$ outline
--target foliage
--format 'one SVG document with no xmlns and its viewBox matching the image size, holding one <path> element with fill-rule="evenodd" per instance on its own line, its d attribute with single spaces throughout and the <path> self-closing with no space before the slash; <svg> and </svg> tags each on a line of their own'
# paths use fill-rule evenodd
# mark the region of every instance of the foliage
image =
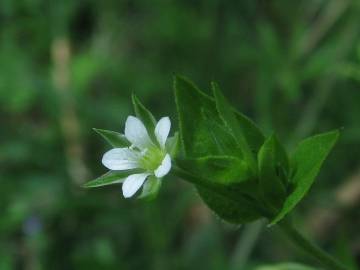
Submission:
<svg viewBox="0 0 360 270">
<path fill-rule="evenodd" d="M 312 137 L 303 141 L 292 156 L 290 165 L 287 154 L 282 146 L 273 135 L 266 139 L 258 154 L 256 147 L 252 142 L 253 138 L 252 134 L 259 133 L 258 128 L 248 119 L 245 126 L 243 121 L 238 121 L 237 116 L 245 117 L 234 110 L 222 94 L 217 85 L 213 84 L 214 99 L 208 97 L 185 79 L 177 76 L 174 83 L 180 126 L 180 134 L 184 147 L 185 156 L 178 162 L 180 167 L 191 175 L 191 182 L 197 185 L 200 190 L 200 194 L 208 204 L 219 216 L 232 223 L 243 223 L 251 221 L 255 218 L 265 217 L 271 219 L 271 225 L 279 221 L 294 208 L 308 191 L 318 173 L 323 162 L 338 138 L 338 131 L 330 132 Z M 219 122 L 221 129 L 227 131 L 234 140 L 235 145 L 232 147 L 239 149 L 239 153 L 235 155 L 220 146 L 217 141 L 226 141 L 228 136 L 223 136 L 223 132 L 218 133 L 214 132 L 214 136 L 210 136 L 207 127 L 207 121 Z M 212 117 L 211 121 L 201 113 L 207 110 L 211 110 Z M 214 150 L 220 151 L 224 156 L 207 156 Z M 206 193 L 201 192 L 202 188 L 208 189 Z M 192 156 L 202 157 L 193 160 Z M 210 103 L 214 100 L 216 105 Z M 258 138 L 264 138 L 259 134 Z M 201 145 L 198 151 L 197 145 Z M 191 126 L 196 124 L 196 128 Z"/>
<path fill-rule="evenodd" d="M 118 186 L 83 190 L 84 181 L 106 173 L 100 162 L 102 154 L 111 147 L 99 139 L 91 128 L 122 131 L 126 116 L 132 113 L 130 99 L 133 91 L 157 118 L 167 112 L 173 121 L 177 120 L 170 79 L 174 72 L 185 75 L 198 83 L 205 90 L 210 80 L 218 81 L 233 106 L 256 121 L 268 139 L 273 129 L 289 154 L 293 152 L 295 143 L 311 135 L 344 126 L 338 144 L 329 158 L 307 198 L 297 205 L 295 218 L 304 229 L 321 238 L 325 247 L 339 240 L 338 232 L 347 240 L 337 249 L 347 251 L 343 258 L 358 255 L 359 213 L 357 204 L 349 203 L 349 193 L 345 192 L 346 204 L 341 203 L 342 187 L 358 171 L 360 152 L 359 31 L 359 5 L 357 1 L 219 1 L 92 1 L 34 1 L 2 1 L 0 5 L 0 117 L 2 127 L 0 131 L 0 269 L 229 269 L 229 262 L 237 256 L 236 249 L 249 225 L 233 228 L 220 222 L 204 208 L 190 185 L 169 179 L 164 181 L 157 199 L 149 204 L 123 200 Z M 259 265 L 277 259 L 301 261 L 302 257 L 281 241 L 276 241 L 267 233 L 263 233 L 245 261 L 245 265 Z M 204 120 L 210 131 L 222 132 L 225 141 L 218 142 L 225 151 L 240 157 L 236 143 L 220 123 L 214 124 Z M 68 63 L 55 62 L 54 51 L 68 47 L 70 52 Z M 53 80 L 60 70 L 69 77 L 67 87 L 59 89 Z M 334 223 L 320 223 L 329 211 L 338 221 Z M 264 141 L 259 136 L 253 143 L 257 153 Z M 354 262 L 348 268 L 355 269 Z M 211 118 L 207 111 L 204 117 Z"/>
</svg>

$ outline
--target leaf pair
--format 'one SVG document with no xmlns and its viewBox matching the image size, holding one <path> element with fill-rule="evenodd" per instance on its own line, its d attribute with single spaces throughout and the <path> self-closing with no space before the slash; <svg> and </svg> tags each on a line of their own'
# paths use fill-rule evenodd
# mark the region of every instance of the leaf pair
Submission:
<svg viewBox="0 0 360 270">
<path fill-rule="evenodd" d="M 275 224 L 291 211 L 303 198 L 309 190 L 320 170 L 323 163 L 338 139 L 339 135 L 339 130 L 333 131 L 313 136 L 306 139 L 299 143 L 291 158 L 291 166 L 294 175 L 290 178 L 289 185 L 291 188 L 281 209 L 273 219 L 272 218 L 271 225 Z"/>
<path fill-rule="evenodd" d="M 207 96 L 185 78 L 177 76 L 174 84 L 180 131 L 180 135 L 185 157 L 177 160 L 178 165 L 189 173 L 198 190 L 200 195 L 210 208 L 223 219 L 233 223 L 242 223 L 254 220 L 262 216 L 270 219 L 271 224 L 275 224 L 291 211 L 299 203 L 309 190 L 317 175 L 323 162 L 334 145 L 339 135 L 338 131 L 333 131 L 308 138 L 301 142 L 289 160 L 286 151 L 274 135 L 265 140 L 263 135 L 257 126 L 249 119 L 233 109 L 223 96 L 216 84 L 212 84 L 214 97 Z M 208 185 L 203 185 L 206 180 Z"/>
<path fill-rule="evenodd" d="M 224 98 L 217 85 L 213 82 L 212 87 L 215 98 L 209 96 L 202 92 L 192 83 L 183 77 L 175 76 L 174 83 L 175 99 L 177 107 L 182 145 L 186 156 L 193 157 L 200 157 L 212 154 L 224 153 L 223 145 L 231 143 L 233 148 L 238 149 L 241 153 L 248 152 L 257 153 L 264 140 L 264 136 L 257 126 L 248 118 L 242 114 L 234 110 Z"/>
<path fill-rule="evenodd" d="M 333 131 L 313 136 L 306 139 L 299 143 L 289 162 L 286 152 L 274 135 L 269 137 L 261 148 L 258 154 L 259 176 L 259 186 L 262 197 L 270 213 L 270 225 L 276 224 L 295 208 L 295 207 L 303 198 L 309 190 L 316 178 L 324 161 L 335 144 L 339 136 L 339 130 Z"/>
<path fill-rule="evenodd" d="M 264 141 L 264 137 L 261 132 L 251 120 L 234 110 L 225 99 L 216 84 L 212 84 L 214 98 L 206 95 L 185 78 L 177 76 L 174 83 L 175 96 L 178 114 L 181 140 L 185 156 L 182 160 L 178 159 L 177 164 L 195 177 L 199 177 L 197 188 L 199 194 L 211 209 L 222 218 L 233 223 L 242 223 L 251 221 L 262 216 L 257 210 L 259 206 L 253 198 L 251 193 L 257 192 L 255 179 L 257 168 L 255 155 Z M 215 188 L 210 188 L 201 184 L 200 178 L 219 185 Z"/>
<path fill-rule="evenodd" d="M 303 198 L 310 189 L 316 178 L 324 161 L 335 144 L 339 136 L 339 130 L 333 131 L 313 136 L 306 139 L 299 143 L 289 161 L 286 153 L 283 147 L 274 135 L 271 136 L 265 141 L 258 154 L 259 176 L 259 185 L 260 193 L 267 209 L 269 210 L 270 216 L 270 225 L 276 224 L 295 208 L 295 207 Z"/>
</svg>

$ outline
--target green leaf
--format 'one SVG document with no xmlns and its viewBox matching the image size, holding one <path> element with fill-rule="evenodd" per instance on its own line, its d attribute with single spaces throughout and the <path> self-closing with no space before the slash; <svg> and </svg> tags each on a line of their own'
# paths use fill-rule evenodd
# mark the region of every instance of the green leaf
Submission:
<svg viewBox="0 0 360 270">
<path fill-rule="evenodd" d="M 148 201 L 155 199 L 158 194 L 159 191 L 162 183 L 162 180 L 157 178 L 153 176 L 148 177 L 148 178 L 143 186 L 142 192 L 141 194 L 138 198 L 143 200 Z"/>
<path fill-rule="evenodd" d="M 186 156 L 197 157 L 205 156 L 211 154 L 224 154 L 219 151 L 219 146 L 214 142 L 213 137 L 209 137 L 209 127 L 216 125 L 221 126 L 222 122 L 217 111 L 215 100 L 198 89 L 195 85 L 185 78 L 180 76 L 175 76 L 174 83 L 174 87 L 179 123 L 181 142 Z M 257 153 L 264 141 L 264 136 L 257 126 L 248 118 L 242 114 L 234 110 L 237 123 L 241 126 L 245 137 L 253 154 Z M 212 122 L 209 126 L 209 119 Z M 233 153 L 225 153 L 229 154 Z"/>
<path fill-rule="evenodd" d="M 265 141 L 263 145 L 260 149 L 258 154 L 259 180 L 260 191 L 266 203 L 275 208 L 275 209 L 279 209 L 282 205 L 286 197 L 286 193 L 287 179 L 285 178 L 288 174 L 289 170 L 289 162 L 288 157 L 283 147 L 278 140 L 274 134 Z M 286 173 L 279 173 L 283 171 Z"/>
<path fill-rule="evenodd" d="M 283 207 L 276 217 L 271 221 L 271 225 L 275 224 L 279 221 L 295 207 L 299 203 L 309 190 L 315 179 L 324 161 L 335 144 L 339 136 L 339 130 L 329 132 L 317 135 L 306 139 L 299 144 L 292 157 L 291 160 L 292 167 L 295 169 L 295 173 L 291 183 L 294 187 L 293 191 L 290 194 L 285 201 Z"/>
<path fill-rule="evenodd" d="M 154 132 L 156 124 L 156 120 L 154 116 L 152 114 L 140 101 L 133 93 L 132 98 L 132 100 L 136 116 L 143 122 L 148 132 L 151 139 L 156 143 L 158 143 L 155 136 Z"/>
<path fill-rule="evenodd" d="M 95 179 L 84 184 L 83 187 L 88 188 L 98 187 L 108 185 L 120 183 L 122 183 L 125 179 L 128 176 L 135 173 L 134 170 L 128 170 L 126 171 L 110 171 L 103 175 Z"/>
<path fill-rule="evenodd" d="M 194 84 L 182 77 L 176 76 L 174 82 L 174 87 L 179 123 L 181 143 L 186 157 L 197 158 L 212 155 L 234 155 L 238 157 L 243 157 L 239 153 L 239 149 L 238 145 L 233 143 L 235 139 L 226 127 L 222 127 L 223 123 L 216 108 L 215 100 L 198 89 Z M 199 182 L 197 177 L 193 177 L 193 182 L 196 186 L 200 195 L 208 206 L 222 218 L 229 222 L 238 224 L 248 222 L 256 219 L 260 217 L 257 204 L 253 199 L 249 199 L 249 190 L 256 191 L 256 182 L 251 180 L 239 183 L 239 187 L 225 187 L 221 184 L 215 185 L 214 179 L 204 179 Z M 264 137 L 261 132 L 250 119 L 233 110 L 237 124 L 242 126 L 246 140 L 249 145 L 250 151 L 256 154 L 264 141 Z"/>
<path fill-rule="evenodd" d="M 232 108 L 228 101 L 224 97 L 216 83 L 212 83 L 212 87 L 215 99 L 217 109 L 219 113 L 220 117 L 224 123 L 231 132 L 235 138 L 240 147 L 243 154 L 244 158 L 255 173 L 257 167 L 254 155 L 248 143 L 243 131 L 243 127 L 239 123 L 236 117 L 235 112 Z"/>
<path fill-rule="evenodd" d="M 250 201 L 243 195 L 237 192 L 236 198 L 235 195 L 235 191 L 233 196 L 227 195 L 228 190 L 225 189 L 224 191 L 220 193 L 221 188 L 214 190 L 198 185 L 197 188 L 199 194 L 209 208 L 217 215 L 222 219 L 230 223 L 235 224 L 244 224 L 258 219 L 263 216 L 257 211 L 255 203 Z"/>
<path fill-rule="evenodd" d="M 224 155 L 237 156 L 235 157 L 243 158 L 243 156 L 241 150 L 239 146 L 236 142 L 234 137 L 231 135 L 227 129 L 216 122 L 204 114 L 205 124 L 206 125 L 209 138 L 211 139 L 214 145 L 216 145 L 217 150 L 217 154 Z"/>
<path fill-rule="evenodd" d="M 174 136 L 170 137 L 166 140 L 166 148 L 167 154 L 168 152 L 173 160 L 177 155 L 180 149 L 180 145 L 179 134 L 178 132 L 175 132 Z"/>
<path fill-rule="evenodd" d="M 243 134 L 252 152 L 253 152 L 255 156 L 264 142 L 265 138 L 262 132 L 252 120 L 236 110 L 235 115 L 236 113 L 236 118 L 239 124 L 242 128 Z"/>
<path fill-rule="evenodd" d="M 174 165 L 171 172 L 178 177 L 180 177 L 189 182 L 195 184 L 200 196 L 208 206 L 211 209 L 221 218 L 228 222 L 235 224 L 240 224 L 250 222 L 259 218 L 265 215 L 264 209 L 262 207 L 247 191 L 256 191 L 257 182 L 253 179 L 246 181 L 230 185 L 224 185 L 214 180 L 210 180 L 194 174 L 175 165 Z"/>
<path fill-rule="evenodd" d="M 240 159 L 236 157 L 228 156 L 205 156 L 207 157 L 185 159 L 181 160 L 177 160 L 177 164 L 183 169 L 189 172 L 194 175 L 198 176 L 205 179 L 210 182 L 213 182 L 218 184 L 227 185 L 238 183 L 251 179 L 251 174 L 247 163 Z"/>
<path fill-rule="evenodd" d="M 174 87 L 179 123 L 180 133 L 180 137 L 183 149 L 186 156 L 197 157 L 203 156 L 212 153 L 216 153 L 216 148 L 213 144 L 208 135 L 208 131 L 206 123 L 204 121 L 202 112 L 204 111 L 215 121 L 219 121 L 219 119 L 213 101 L 196 87 L 196 86 L 186 79 L 177 75 L 174 80 Z"/>
<path fill-rule="evenodd" d="M 130 147 L 130 143 L 123 134 L 113 131 L 93 128 L 99 134 L 111 145 L 116 148 Z"/>
</svg>

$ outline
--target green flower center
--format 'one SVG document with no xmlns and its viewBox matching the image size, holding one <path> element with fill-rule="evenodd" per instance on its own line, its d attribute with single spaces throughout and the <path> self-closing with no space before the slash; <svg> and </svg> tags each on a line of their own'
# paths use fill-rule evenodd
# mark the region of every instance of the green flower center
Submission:
<svg viewBox="0 0 360 270">
<path fill-rule="evenodd" d="M 160 165 L 166 154 L 159 148 L 155 146 L 148 147 L 146 151 L 140 160 L 140 164 L 142 168 L 146 169 L 148 171 L 153 171 L 157 169 Z"/>
</svg>

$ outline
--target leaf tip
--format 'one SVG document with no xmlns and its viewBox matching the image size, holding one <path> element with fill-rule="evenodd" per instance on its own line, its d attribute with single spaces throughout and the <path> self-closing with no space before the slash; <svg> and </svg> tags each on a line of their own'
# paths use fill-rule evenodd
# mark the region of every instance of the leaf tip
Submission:
<svg viewBox="0 0 360 270">
<path fill-rule="evenodd" d="M 185 84 L 189 85 L 194 88 L 196 88 L 194 84 L 187 78 L 184 76 L 179 74 L 175 74 L 174 77 L 174 83 L 175 91 L 176 89 L 179 85 L 180 84 Z"/>
<path fill-rule="evenodd" d="M 139 103 L 139 99 L 138 98 L 134 92 L 132 92 L 131 97 L 133 104 Z"/>
<path fill-rule="evenodd" d="M 101 135 L 101 129 L 96 128 L 92 128 L 92 130 Z"/>
<path fill-rule="evenodd" d="M 80 186 L 83 188 L 87 188 L 85 189 L 90 188 L 92 187 L 90 183 L 91 183 L 91 181 L 86 183 L 85 183 Z"/>
</svg>

